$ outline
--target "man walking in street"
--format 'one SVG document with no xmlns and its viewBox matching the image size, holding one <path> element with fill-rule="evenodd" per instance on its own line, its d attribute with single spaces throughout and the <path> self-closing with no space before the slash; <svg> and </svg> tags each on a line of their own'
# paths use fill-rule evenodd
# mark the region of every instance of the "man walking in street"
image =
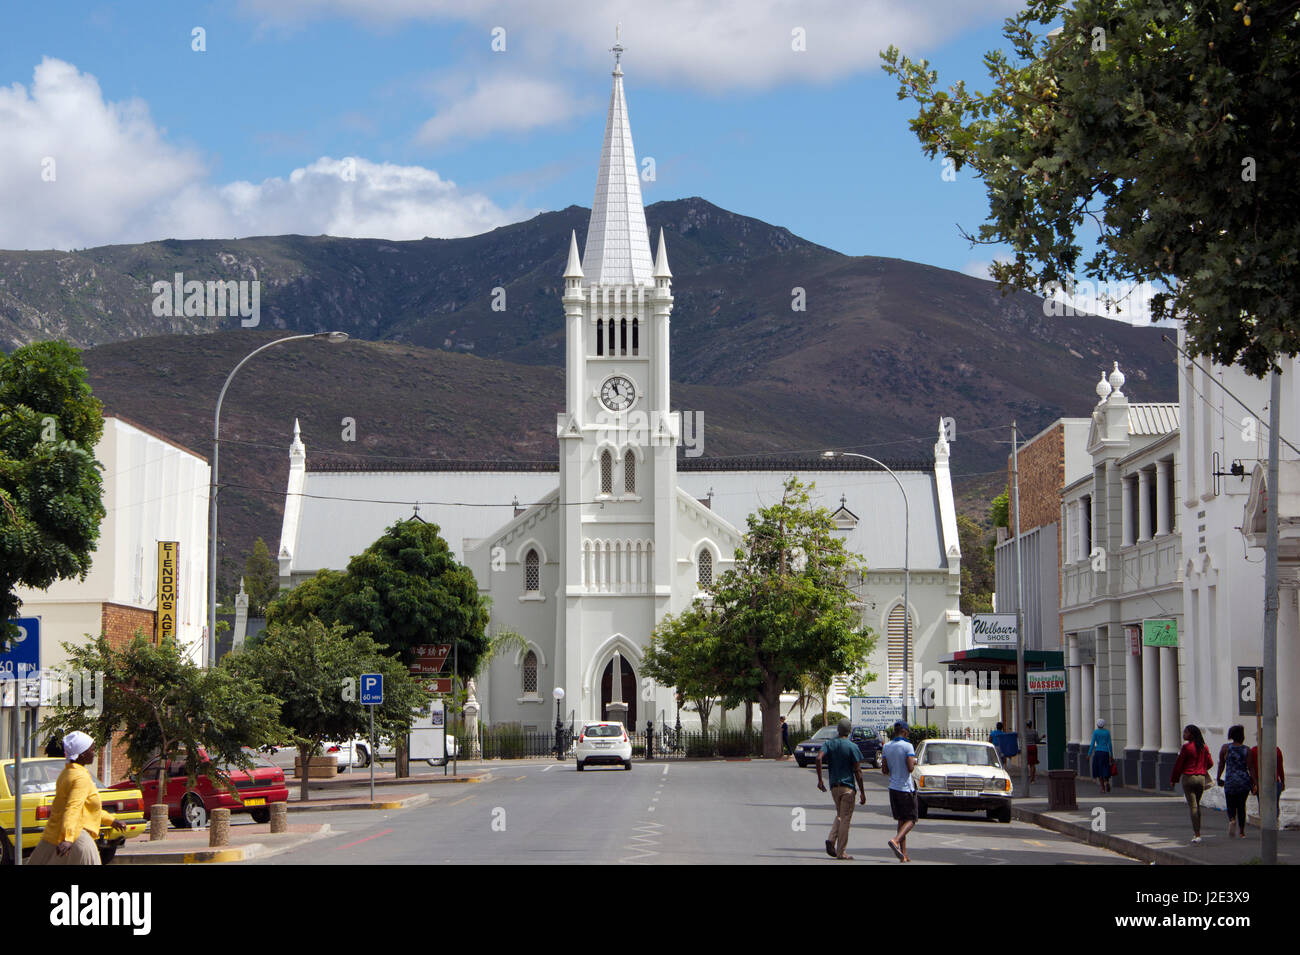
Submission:
<svg viewBox="0 0 1300 955">
<path fill-rule="evenodd" d="M 822 777 L 823 760 L 827 762 L 836 814 L 829 837 L 825 842 L 827 854 L 839 860 L 852 860 L 845 853 L 854 806 L 855 781 L 861 804 L 865 805 L 865 788 L 860 766 L 862 757 L 859 747 L 850 740 L 851 724 L 847 718 L 838 722 L 838 736 L 826 742 L 818 753 L 816 766 L 819 791 L 825 792 L 827 788 Z"/>
<path fill-rule="evenodd" d="M 900 862 L 910 862 L 906 847 L 906 835 L 914 828 L 918 816 L 917 797 L 911 774 L 916 765 L 915 751 L 909 739 L 909 728 L 905 722 L 899 721 L 894 724 L 894 734 L 891 741 L 882 748 L 882 773 L 889 776 L 889 793 L 891 812 L 897 823 L 897 832 L 895 839 L 888 841 L 888 846 Z"/>
<path fill-rule="evenodd" d="M 789 740 L 789 727 L 785 716 L 781 716 L 781 735 L 783 756 L 788 756 L 791 752 Z"/>
</svg>

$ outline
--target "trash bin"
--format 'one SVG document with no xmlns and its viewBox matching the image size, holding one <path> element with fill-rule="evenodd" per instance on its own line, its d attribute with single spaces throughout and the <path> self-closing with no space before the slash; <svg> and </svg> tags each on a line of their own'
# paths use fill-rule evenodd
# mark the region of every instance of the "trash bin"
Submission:
<svg viewBox="0 0 1300 955">
<path fill-rule="evenodd" d="M 1048 788 L 1049 810 L 1070 810 L 1077 809 L 1076 790 L 1076 772 L 1072 770 L 1050 770 L 1048 774 Z"/>
</svg>

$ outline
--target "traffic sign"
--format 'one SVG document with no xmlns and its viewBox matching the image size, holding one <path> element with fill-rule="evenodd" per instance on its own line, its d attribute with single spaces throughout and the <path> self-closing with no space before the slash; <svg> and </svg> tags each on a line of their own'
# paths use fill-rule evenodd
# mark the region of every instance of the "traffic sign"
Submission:
<svg viewBox="0 0 1300 955">
<path fill-rule="evenodd" d="M 364 705 L 383 705 L 383 674 L 362 674 L 361 679 L 361 698 L 360 702 Z"/>
<path fill-rule="evenodd" d="M 448 643 L 432 644 L 418 645 L 414 647 L 415 661 L 410 665 L 409 670 L 413 675 L 432 674 L 440 673 L 444 668 L 447 659 L 452 651 L 452 644 Z"/>
<path fill-rule="evenodd" d="M 426 682 L 426 688 L 429 693 L 444 694 L 451 693 L 453 680 L 451 677 L 441 677 L 430 680 Z"/>
<path fill-rule="evenodd" d="M 16 618 L 9 621 L 19 627 L 19 633 L 6 651 L 0 653 L 0 680 L 25 679 L 36 676 L 40 668 L 40 618 L 34 617 Z"/>
</svg>

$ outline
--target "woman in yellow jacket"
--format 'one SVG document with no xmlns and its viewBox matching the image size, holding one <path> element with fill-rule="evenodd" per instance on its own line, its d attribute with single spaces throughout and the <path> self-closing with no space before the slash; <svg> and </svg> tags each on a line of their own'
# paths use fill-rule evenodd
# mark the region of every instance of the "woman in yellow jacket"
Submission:
<svg viewBox="0 0 1300 955">
<path fill-rule="evenodd" d="M 110 814 L 102 810 L 102 801 L 95 782 L 86 766 L 94 760 L 93 740 L 87 733 L 75 731 L 64 736 L 63 747 L 67 762 L 56 783 L 55 799 L 41 840 L 32 854 L 29 865 L 101 865 L 96 842 L 103 824 L 111 824 L 115 830 L 122 831 L 125 827 Z"/>
</svg>

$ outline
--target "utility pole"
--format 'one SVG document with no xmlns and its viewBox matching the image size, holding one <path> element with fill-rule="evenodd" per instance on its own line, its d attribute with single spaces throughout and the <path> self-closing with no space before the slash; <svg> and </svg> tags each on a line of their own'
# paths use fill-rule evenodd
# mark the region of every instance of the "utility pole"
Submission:
<svg viewBox="0 0 1300 955">
<path fill-rule="evenodd" d="M 1026 713 L 1025 628 L 1023 608 L 1024 596 L 1024 585 L 1021 552 L 1021 537 L 1018 478 L 1018 432 L 1016 424 L 1013 420 L 1013 495 L 1017 589 L 1016 611 L 1017 619 L 1016 670 L 1017 676 L 1015 729 L 1023 755 L 1020 765 L 1020 796 L 1028 796 L 1028 759 L 1026 735 Z"/>
<path fill-rule="evenodd" d="M 1277 865 L 1278 822 L 1276 805 L 1277 789 L 1276 770 L 1278 703 L 1277 664 L 1277 638 L 1279 603 L 1278 570 L 1278 511 L 1282 496 L 1279 485 L 1280 417 L 1281 394 L 1280 371 L 1275 366 L 1270 376 L 1269 431 L 1269 445 L 1267 473 L 1266 551 L 1265 564 L 1265 607 L 1262 662 L 1263 680 L 1261 691 L 1263 707 L 1262 730 L 1259 741 L 1259 798 L 1261 822 L 1261 862 L 1266 865 Z"/>
</svg>

